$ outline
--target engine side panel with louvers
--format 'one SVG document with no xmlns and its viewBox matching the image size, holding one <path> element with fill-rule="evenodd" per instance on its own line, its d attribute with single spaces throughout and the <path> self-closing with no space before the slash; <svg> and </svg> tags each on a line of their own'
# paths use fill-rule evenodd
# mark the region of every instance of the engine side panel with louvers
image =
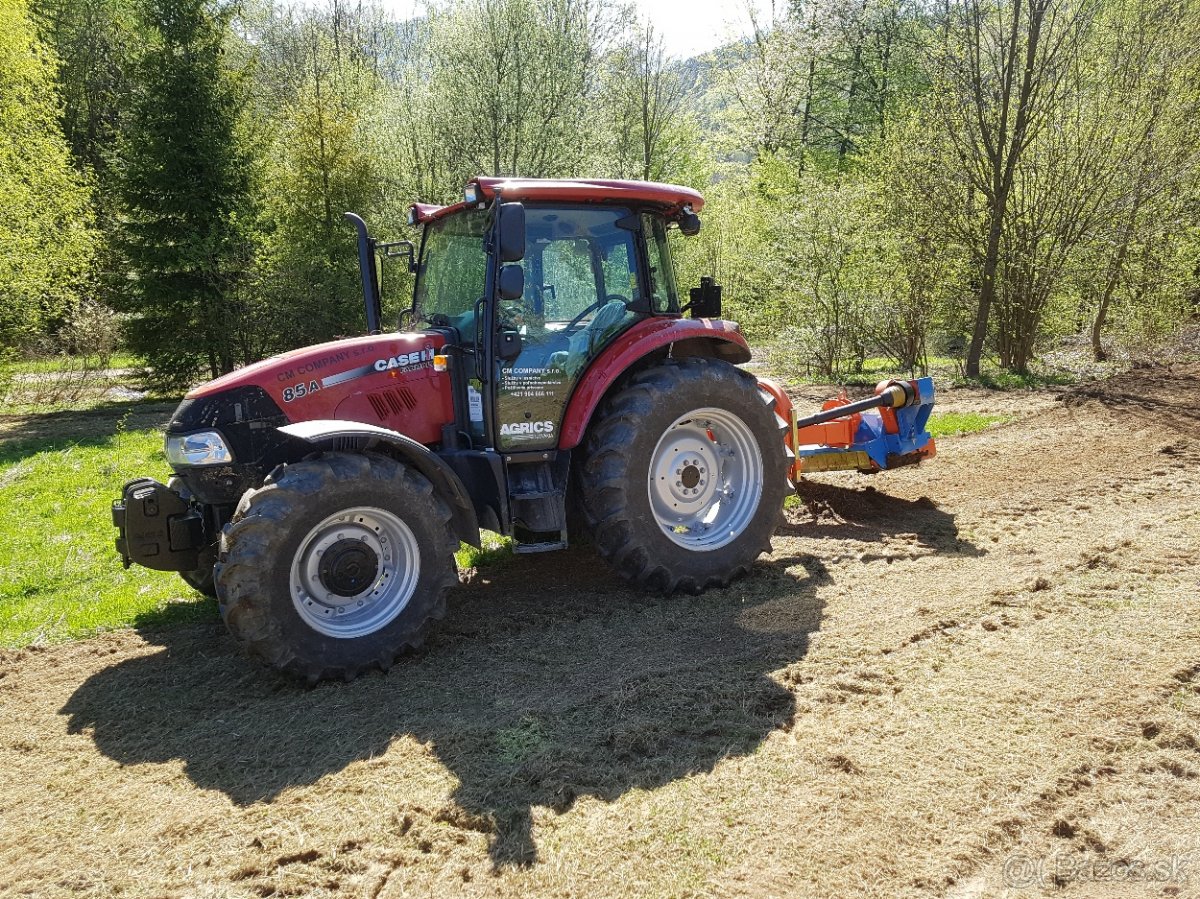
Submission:
<svg viewBox="0 0 1200 899">
<path fill-rule="evenodd" d="M 356 391 L 341 401 L 336 408 L 334 418 L 379 425 L 399 432 L 423 444 L 429 445 L 441 441 L 441 424 L 453 420 L 453 407 L 449 391 L 417 390 L 427 385 L 419 382 L 406 384 L 402 383 L 370 391 Z"/>
</svg>

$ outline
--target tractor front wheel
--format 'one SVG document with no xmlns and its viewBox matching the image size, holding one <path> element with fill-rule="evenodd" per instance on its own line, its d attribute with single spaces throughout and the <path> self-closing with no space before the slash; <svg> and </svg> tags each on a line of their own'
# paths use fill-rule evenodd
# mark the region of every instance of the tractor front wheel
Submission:
<svg viewBox="0 0 1200 899">
<path fill-rule="evenodd" d="M 772 406 L 765 401 L 754 378 L 724 361 L 690 357 L 679 361 L 670 360 L 640 373 L 607 402 L 590 431 L 580 480 L 584 504 L 598 550 L 624 577 L 666 594 L 678 589 L 695 594 L 710 586 L 723 586 L 746 571 L 761 552 L 770 552 L 770 539 L 778 524 L 787 487 L 786 449 Z"/>
<path fill-rule="evenodd" d="M 426 478 L 388 457 L 366 454 L 332 453 L 277 469 L 260 489 L 247 492 L 223 534 L 215 581 L 225 621 L 232 634 L 251 653 L 275 667 L 314 682 L 327 677 L 350 679 L 371 666 L 388 668 L 398 654 L 421 643 L 428 621 L 444 616 L 446 591 L 457 580 L 453 554 L 458 544 L 450 525 L 450 512 Z"/>
</svg>

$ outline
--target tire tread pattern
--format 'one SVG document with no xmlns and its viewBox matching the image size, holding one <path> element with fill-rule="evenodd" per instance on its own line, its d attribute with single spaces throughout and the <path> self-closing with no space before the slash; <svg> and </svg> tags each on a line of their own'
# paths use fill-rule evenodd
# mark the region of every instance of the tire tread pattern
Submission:
<svg viewBox="0 0 1200 899">
<path fill-rule="evenodd" d="M 698 575 L 683 564 L 664 558 L 654 558 L 644 539 L 639 539 L 637 517 L 631 507 L 631 490 L 646 490 L 646 473 L 637 467 L 628 450 L 643 429 L 643 424 L 666 396 L 683 394 L 695 398 L 695 407 L 705 406 L 705 397 L 717 383 L 728 382 L 745 393 L 747 405 L 739 414 L 761 410 L 755 378 L 726 362 L 691 356 L 680 360 L 669 360 L 637 374 L 603 406 L 589 432 L 580 480 L 584 511 L 598 551 L 624 578 L 664 595 L 677 591 L 696 594 L 713 587 L 723 587 L 747 573 L 754 558 L 736 558 L 720 572 Z M 761 446 L 765 479 L 786 480 L 786 447 L 780 438 L 777 461 L 770 456 L 770 447 Z M 759 512 L 770 516 L 768 528 L 763 528 L 758 517 L 749 527 L 767 530 L 761 545 L 754 548 L 754 554 L 771 551 L 770 538 L 782 518 L 782 495 L 776 512 Z M 768 492 L 764 489 L 764 502 L 768 502 Z"/>
<path fill-rule="evenodd" d="M 230 522 L 223 529 L 215 577 L 227 628 L 249 654 L 278 669 L 312 683 L 333 677 L 349 681 L 373 666 L 386 671 L 400 654 L 421 647 L 428 624 L 445 616 L 447 592 L 458 582 L 453 556 L 459 545 L 452 528 L 450 508 L 436 493 L 428 480 L 390 457 L 371 454 L 331 453 L 301 462 L 279 466 L 269 474 L 261 487 L 244 493 Z M 427 613 L 394 640 L 378 646 L 372 656 L 355 663 L 331 665 L 320 659 L 299 655 L 277 615 L 272 614 L 267 597 L 281 586 L 267 582 L 274 567 L 267 561 L 298 508 L 313 504 L 313 497 L 338 497 L 340 487 L 365 480 L 378 481 L 378 491 L 399 493 L 406 503 L 426 503 L 438 527 L 432 537 L 439 560 L 423 560 L 421 565 L 436 564 L 435 580 L 424 589 L 433 594 Z"/>
</svg>

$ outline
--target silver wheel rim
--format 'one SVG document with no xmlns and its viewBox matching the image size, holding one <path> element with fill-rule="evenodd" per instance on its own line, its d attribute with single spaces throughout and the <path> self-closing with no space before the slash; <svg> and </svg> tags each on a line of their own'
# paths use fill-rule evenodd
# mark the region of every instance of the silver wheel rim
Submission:
<svg viewBox="0 0 1200 899">
<path fill-rule="evenodd" d="M 420 553 L 414 533 L 403 520 L 389 511 L 372 507 L 352 507 L 325 518 L 307 533 L 294 556 L 290 573 L 290 590 L 294 606 L 304 622 L 320 634 L 334 638 L 349 639 L 369 635 L 391 623 L 405 608 L 414 594 L 420 572 Z M 330 552 L 350 560 L 343 568 L 350 568 L 352 576 L 342 573 L 341 584 L 332 578 L 327 566 Z M 361 580 L 364 586 L 349 595 L 347 584 Z"/>
<path fill-rule="evenodd" d="M 712 551 L 725 546 L 742 534 L 754 518 L 762 496 L 763 465 L 760 449 L 752 431 L 740 417 L 726 410 L 708 407 L 696 410 L 680 417 L 663 433 L 652 454 L 648 482 L 651 509 L 659 527 L 673 543 L 693 551 Z"/>
</svg>

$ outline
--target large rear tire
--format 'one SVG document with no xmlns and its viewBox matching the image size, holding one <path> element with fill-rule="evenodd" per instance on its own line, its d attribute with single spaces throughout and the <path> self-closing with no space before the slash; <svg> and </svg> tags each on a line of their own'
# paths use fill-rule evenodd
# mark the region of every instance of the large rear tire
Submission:
<svg viewBox="0 0 1200 899">
<path fill-rule="evenodd" d="M 386 456 L 331 452 L 315 459 L 277 468 L 260 489 L 246 492 L 222 535 L 220 560 L 216 567 L 216 585 L 226 626 L 246 650 L 274 667 L 312 682 L 335 677 L 349 680 L 370 667 L 388 668 L 402 651 L 420 646 L 429 621 L 444 617 L 446 592 L 457 580 L 453 555 L 459 544 L 450 525 L 451 513 L 426 478 Z"/>
<path fill-rule="evenodd" d="M 723 361 L 701 358 L 670 360 L 640 373 L 606 403 L 589 431 L 580 479 L 584 506 L 598 550 L 625 578 L 666 594 L 678 590 L 695 593 L 743 575 L 760 553 L 770 551 L 770 540 L 778 524 L 787 487 L 786 449 L 772 405 L 767 405 L 752 376 Z"/>
</svg>

